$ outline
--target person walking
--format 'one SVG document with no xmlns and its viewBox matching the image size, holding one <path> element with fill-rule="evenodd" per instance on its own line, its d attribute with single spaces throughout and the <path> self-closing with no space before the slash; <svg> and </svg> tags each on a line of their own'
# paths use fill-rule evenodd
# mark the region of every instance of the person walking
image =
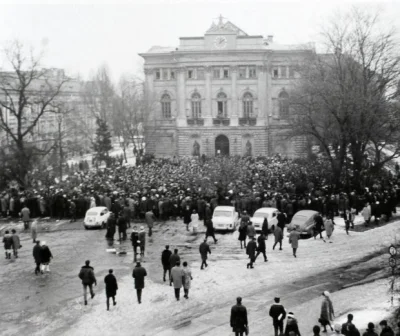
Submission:
<svg viewBox="0 0 400 336">
<path fill-rule="evenodd" d="M 149 211 L 145 213 L 145 217 L 148 228 L 148 236 L 151 237 L 152 235 L 152 231 L 156 218 L 152 210 Z"/>
<path fill-rule="evenodd" d="M 282 250 L 282 246 L 283 234 L 282 228 L 280 226 L 276 226 L 274 230 L 274 234 L 275 240 L 273 247 L 273 251 L 274 250 L 276 245 L 279 243 L 280 248 L 278 249 L 281 250 Z"/>
<path fill-rule="evenodd" d="M 142 260 L 144 257 L 145 251 L 146 237 L 146 233 L 143 226 L 141 226 L 138 234 L 139 238 L 140 254 Z"/>
<path fill-rule="evenodd" d="M 368 203 L 367 202 L 361 212 L 361 214 L 364 219 L 364 225 L 367 226 L 369 225 L 371 217 L 371 209 Z"/>
<path fill-rule="evenodd" d="M 127 231 L 127 224 L 125 216 L 124 217 L 122 210 L 117 220 L 118 232 L 119 239 L 120 243 L 123 239 L 125 241 L 127 238 L 126 229 Z"/>
<path fill-rule="evenodd" d="M 34 220 L 31 225 L 31 237 L 33 241 L 33 243 L 35 243 L 37 238 L 37 222 L 38 221 Z"/>
<path fill-rule="evenodd" d="M 256 235 L 255 227 L 254 227 L 252 222 L 250 220 L 247 227 L 247 235 L 249 239 L 250 242 L 254 237 L 255 239 Z"/>
<path fill-rule="evenodd" d="M 177 261 L 174 267 L 172 268 L 171 273 L 171 277 L 174 287 L 175 296 L 177 301 L 181 300 L 180 299 L 180 290 L 182 287 L 184 280 L 184 274 L 182 269 L 180 266 L 180 261 Z"/>
<path fill-rule="evenodd" d="M 69 205 L 69 209 L 71 220 L 70 218 L 70 223 L 75 222 L 76 222 L 76 205 L 74 200 L 71 200 Z"/>
<path fill-rule="evenodd" d="M 327 290 L 322 293 L 323 299 L 321 307 L 321 313 L 319 322 L 320 322 L 324 329 L 323 332 L 327 332 L 326 328 L 328 324 L 331 329 L 333 332 L 333 328 L 331 324 L 331 321 L 333 321 L 335 316 L 332 302 L 330 299 L 330 294 Z"/>
<path fill-rule="evenodd" d="M 257 258 L 261 253 L 262 253 L 264 257 L 264 262 L 267 262 L 268 260 L 266 254 L 266 245 L 265 240 L 266 240 L 264 232 L 262 232 L 260 236 L 257 239 L 258 244 L 258 248 L 257 253 L 255 257 L 255 262 Z"/>
<path fill-rule="evenodd" d="M 292 311 L 287 314 L 287 322 L 285 330 L 285 336 L 301 336 L 298 326 L 298 323 Z"/>
<path fill-rule="evenodd" d="M 138 252 L 137 250 L 139 246 L 140 243 L 139 238 L 139 232 L 137 231 L 137 227 L 134 225 L 132 229 L 132 231 L 130 239 L 132 244 L 133 250 L 134 259 L 133 260 L 134 263 L 137 262 L 137 256 Z"/>
<path fill-rule="evenodd" d="M 41 248 L 40 252 L 41 252 L 40 258 L 41 262 L 41 272 L 42 274 L 45 272 L 49 273 L 50 271 L 49 265 L 51 260 L 53 257 L 52 253 L 51 252 L 45 241 L 42 241 L 41 244 Z"/>
<path fill-rule="evenodd" d="M 297 226 L 290 232 L 289 237 L 289 243 L 291 244 L 293 251 L 293 255 L 296 259 L 297 258 L 296 251 L 297 253 L 298 246 L 298 242 L 300 238 L 300 236 L 299 227 Z"/>
<path fill-rule="evenodd" d="M 279 330 L 279 335 L 283 335 L 283 330 L 284 320 L 286 317 L 286 312 L 282 304 L 280 304 L 280 300 L 279 296 L 274 298 L 274 303 L 270 308 L 269 314 L 273 321 L 273 325 L 275 334 L 275 336 L 278 336 L 278 332 Z"/>
<path fill-rule="evenodd" d="M 118 287 L 117 281 L 114 275 L 113 274 L 113 269 L 109 269 L 109 274 L 105 276 L 104 281 L 105 285 L 106 297 L 107 298 L 106 303 L 107 307 L 107 311 L 109 311 L 109 299 L 112 298 L 114 307 L 117 303 L 115 297 L 117 293 Z"/>
<path fill-rule="evenodd" d="M 141 304 L 142 292 L 142 291 L 145 286 L 145 278 L 147 275 L 146 268 L 142 267 L 140 262 L 137 262 L 136 266 L 133 270 L 132 276 L 135 280 L 135 287 L 137 294 L 138 303 Z"/>
<path fill-rule="evenodd" d="M 320 239 L 323 239 L 324 242 L 326 242 L 324 239 L 322 235 L 323 223 L 323 219 L 320 213 L 317 213 L 314 218 L 314 238 L 315 239 L 318 234 L 320 235 Z"/>
<path fill-rule="evenodd" d="M 248 320 L 247 311 L 246 307 L 242 305 L 242 299 L 241 297 L 237 297 L 237 303 L 231 309 L 230 321 L 230 325 L 232 329 L 235 334 L 235 336 L 243 336 L 245 332 L 247 335 L 248 331 Z"/>
<path fill-rule="evenodd" d="M 36 267 L 35 269 L 35 273 L 37 276 L 40 272 L 41 260 L 41 250 L 40 241 L 36 240 L 36 244 L 33 248 L 33 252 L 32 252 L 34 260 L 35 260 Z"/>
<path fill-rule="evenodd" d="M 29 208 L 25 205 L 24 206 L 21 210 L 21 217 L 24 225 L 24 229 L 27 230 L 29 229 L 30 216 L 30 212 Z"/>
<path fill-rule="evenodd" d="M 268 239 L 269 229 L 269 225 L 267 217 L 265 217 L 262 225 L 262 233 L 264 233 L 265 239 Z"/>
<path fill-rule="evenodd" d="M 183 208 L 183 221 L 186 226 L 187 231 L 189 231 L 189 224 L 190 224 L 192 220 L 191 219 L 192 212 L 189 204 L 187 204 L 185 208 L 184 210 Z"/>
<path fill-rule="evenodd" d="M 183 262 L 183 274 L 184 280 L 183 284 L 184 290 L 184 296 L 187 300 L 189 297 L 188 298 L 189 293 L 189 290 L 191 286 L 191 280 L 193 280 L 192 274 L 187 262 L 185 262 L 187 261 Z"/>
<path fill-rule="evenodd" d="M 206 207 L 204 214 L 204 225 L 207 226 L 207 222 L 211 220 L 212 218 L 212 212 L 209 202 L 208 204 L 207 202 Z"/>
<path fill-rule="evenodd" d="M 14 229 L 12 229 L 12 233 L 13 247 L 13 253 L 15 258 L 18 258 L 18 249 L 19 249 L 23 246 L 20 243 L 20 238 L 16 232 L 16 230 Z"/>
<path fill-rule="evenodd" d="M 202 271 L 205 265 L 206 268 L 208 266 L 207 261 L 208 254 L 211 254 L 210 246 L 208 245 L 207 240 L 206 238 L 200 245 L 199 250 L 201 257 L 202 261 L 200 270 L 201 269 Z"/>
<path fill-rule="evenodd" d="M 215 237 L 215 233 L 212 220 L 211 219 L 207 221 L 206 226 L 206 235 L 205 239 L 209 238 L 207 237 L 212 237 L 214 239 L 214 243 L 217 243 L 218 240 Z"/>
<path fill-rule="evenodd" d="M 180 257 L 178 253 L 178 249 L 174 249 L 174 253 L 172 254 L 171 255 L 169 261 L 170 267 L 170 275 L 171 273 L 172 272 L 172 268 L 177 264 L 175 263 L 180 262 Z M 170 286 L 172 286 L 172 279 L 171 275 L 170 276 Z"/>
<path fill-rule="evenodd" d="M 79 277 L 82 281 L 83 288 L 84 304 L 87 305 L 87 290 L 89 286 L 89 288 L 92 300 L 94 298 L 95 294 L 93 290 L 93 283 L 96 287 L 97 285 L 97 281 L 95 276 L 93 267 L 90 266 L 90 260 L 86 260 L 84 265 L 81 269 L 78 275 Z"/>
<path fill-rule="evenodd" d="M 106 224 L 107 229 L 106 238 L 112 242 L 113 242 L 116 229 L 116 221 L 115 214 L 111 212 Z"/>
<path fill-rule="evenodd" d="M 241 220 L 240 225 L 238 231 L 239 231 L 239 235 L 238 239 L 240 242 L 241 250 L 243 247 L 243 242 L 244 244 L 244 248 L 246 248 L 247 229 L 247 221 Z"/>
<path fill-rule="evenodd" d="M 257 245 L 255 241 L 255 238 L 252 238 L 247 245 L 246 252 L 250 259 L 250 261 L 247 265 L 247 269 L 249 268 L 254 269 L 253 264 L 255 261 L 255 254 L 257 250 Z"/>
<path fill-rule="evenodd" d="M 370 322 L 369 324 L 368 322 L 368 327 L 365 332 L 364 332 L 362 336 L 378 336 L 378 335 L 375 331 L 375 327 L 374 323 Z"/>
<path fill-rule="evenodd" d="M 166 249 L 162 252 L 161 259 L 162 264 L 163 268 L 163 280 L 165 283 L 166 279 L 166 274 L 168 270 L 169 278 L 170 282 L 171 280 L 171 275 L 170 258 L 172 253 L 169 249 L 169 245 L 166 245 L 165 248 Z"/>
<path fill-rule="evenodd" d="M 332 243 L 331 238 L 332 235 L 334 230 L 334 225 L 335 225 L 332 219 L 331 218 L 327 218 L 324 224 L 326 235 L 328 239 L 329 243 Z"/>
<path fill-rule="evenodd" d="M 13 240 L 12 236 L 9 232 L 7 229 L 3 237 L 3 241 L 5 253 L 6 259 L 11 259 L 11 254 L 13 246 Z"/>
</svg>

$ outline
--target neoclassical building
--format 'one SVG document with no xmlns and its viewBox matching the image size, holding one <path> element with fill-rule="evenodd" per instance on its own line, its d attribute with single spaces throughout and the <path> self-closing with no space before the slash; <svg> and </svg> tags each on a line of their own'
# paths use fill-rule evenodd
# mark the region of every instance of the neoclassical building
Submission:
<svg viewBox="0 0 400 336">
<path fill-rule="evenodd" d="M 291 87 L 296 77 L 293 65 L 310 53 L 314 52 L 313 44 L 297 45 L 281 45 L 274 42 L 273 36 L 249 35 L 233 24 L 220 17 L 218 22 L 212 24 L 203 37 L 181 37 L 179 47 L 166 47 L 154 46 L 147 53 L 139 54 L 144 58 L 145 82 L 145 89 L 148 101 L 148 124 L 149 129 L 146 150 L 160 156 L 187 156 L 204 154 L 211 156 L 219 154 L 232 155 L 271 155 L 278 153 L 290 157 L 300 156 L 304 151 L 304 141 L 299 138 L 288 138 L 288 119 L 290 113 L 289 102 Z"/>
</svg>

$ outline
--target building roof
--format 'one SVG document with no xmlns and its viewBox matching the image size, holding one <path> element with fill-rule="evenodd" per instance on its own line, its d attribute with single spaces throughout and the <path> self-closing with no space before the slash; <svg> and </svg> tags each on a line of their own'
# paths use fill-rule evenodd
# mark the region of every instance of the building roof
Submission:
<svg viewBox="0 0 400 336">
<path fill-rule="evenodd" d="M 245 36 L 249 35 L 229 21 L 224 22 L 222 15 L 220 15 L 219 19 L 218 17 L 218 22 L 216 23 L 213 22 L 210 27 L 206 32 L 206 34 L 225 34 L 234 33 L 240 36 Z"/>
</svg>

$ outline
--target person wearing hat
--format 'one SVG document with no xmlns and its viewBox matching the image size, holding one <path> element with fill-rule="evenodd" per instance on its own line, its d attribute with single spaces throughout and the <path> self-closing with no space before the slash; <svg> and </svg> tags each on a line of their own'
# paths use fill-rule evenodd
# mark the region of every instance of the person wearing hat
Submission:
<svg viewBox="0 0 400 336">
<path fill-rule="evenodd" d="M 40 273 L 41 257 L 41 250 L 40 241 L 36 240 L 36 244 L 33 248 L 33 252 L 32 252 L 35 262 L 36 266 L 35 270 L 35 274 L 38 275 Z"/>
<path fill-rule="evenodd" d="M 113 274 L 113 269 L 111 269 L 110 268 L 108 276 L 107 274 L 104 279 L 105 287 L 107 302 L 106 300 L 107 310 L 108 312 L 109 308 L 109 299 L 112 298 L 114 307 L 117 303 L 115 297 L 117 293 L 118 287 L 117 281 L 114 275 Z"/>
<path fill-rule="evenodd" d="M 246 307 L 242 305 L 242 299 L 241 297 L 237 297 L 237 303 L 231 309 L 230 321 L 230 325 L 232 329 L 235 334 L 235 336 L 242 336 L 246 333 L 247 335 L 248 331 L 248 320 L 247 311 Z"/>
<path fill-rule="evenodd" d="M 247 264 L 247 268 L 249 268 L 254 269 L 253 264 L 255 261 L 255 256 L 257 249 L 257 245 L 254 237 L 247 243 L 246 253 L 249 257 L 250 258 L 250 262 Z"/>
<path fill-rule="evenodd" d="M 296 320 L 293 312 L 289 312 L 287 315 L 287 322 L 285 330 L 285 336 L 301 336 L 298 326 L 298 324 L 297 320 Z"/>
<path fill-rule="evenodd" d="M 294 230 L 291 231 L 289 235 L 289 243 L 291 244 L 293 251 L 293 255 L 296 259 L 297 258 L 296 251 L 297 253 L 299 238 L 300 240 L 300 234 L 299 230 L 300 230 L 298 225 L 296 225 L 294 229 Z"/>
<path fill-rule="evenodd" d="M 95 276 L 93 267 L 90 266 L 90 260 L 86 260 L 84 265 L 81 269 L 78 276 L 82 280 L 83 290 L 84 300 L 84 304 L 87 305 L 87 288 L 89 287 L 90 292 L 92 300 L 94 298 L 95 294 L 93 291 L 93 283 L 96 287 L 97 285 L 97 281 Z"/>
<path fill-rule="evenodd" d="M 133 269 L 132 276 L 135 280 L 135 287 L 137 294 L 137 299 L 139 304 L 141 304 L 142 292 L 142 291 L 145 286 L 145 277 L 147 276 L 147 272 L 145 268 L 141 266 L 141 262 L 137 262 L 136 267 Z"/>
<path fill-rule="evenodd" d="M 53 257 L 51 252 L 45 241 L 42 241 L 41 244 L 41 252 L 40 256 L 41 264 L 41 272 L 42 274 L 45 272 L 50 272 L 49 264 L 51 260 Z"/>
<path fill-rule="evenodd" d="M 208 253 L 211 254 L 211 252 L 210 247 L 207 242 L 207 239 L 206 239 L 200 244 L 199 249 L 202 261 L 200 270 L 201 269 L 202 271 L 204 267 L 203 266 L 207 267 L 208 266 L 207 261 Z"/>
<path fill-rule="evenodd" d="M 283 330 L 284 320 L 286 317 L 286 312 L 284 308 L 280 303 L 280 298 L 275 296 L 274 301 L 275 302 L 270 308 L 269 314 L 271 318 L 272 317 L 273 321 L 273 325 L 275 334 L 275 336 L 278 336 L 278 330 L 280 335 L 283 334 Z"/>
<path fill-rule="evenodd" d="M 368 327 L 364 333 L 363 332 L 363 336 L 378 336 L 378 335 L 375 331 L 375 327 L 374 323 L 370 322 L 369 324 L 368 322 Z M 335 329 L 336 331 L 336 326 Z"/>
<path fill-rule="evenodd" d="M 169 279 L 171 282 L 171 272 L 170 261 L 170 257 L 172 253 L 169 249 L 169 245 L 167 245 L 166 244 L 165 249 L 162 253 L 161 258 L 163 269 L 163 279 L 164 283 L 166 280 L 166 274 L 168 270 L 169 275 Z"/>
<path fill-rule="evenodd" d="M 332 301 L 330 299 L 330 294 L 327 290 L 322 293 L 323 299 L 321 306 L 321 312 L 319 321 L 324 328 L 323 332 L 327 332 L 326 328 L 328 324 L 331 329 L 333 332 L 333 328 L 331 324 L 331 321 L 333 321 L 335 317 Z"/>
<path fill-rule="evenodd" d="M 140 255 L 142 259 L 144 257 L 146 241 L 146 233 L 144 227 L 145 226 L 141 226 L 138 234 L 140 250 Z"/>
</svg>

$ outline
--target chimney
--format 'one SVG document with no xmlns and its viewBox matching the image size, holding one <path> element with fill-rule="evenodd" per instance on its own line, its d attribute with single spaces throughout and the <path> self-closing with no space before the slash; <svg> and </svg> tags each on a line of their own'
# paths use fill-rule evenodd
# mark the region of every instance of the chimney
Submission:
<svg viewBox="0 0 400 336">
<path fill-rule="evenodd" d="M 267 37 L 267 41 L 270 43 L 273 43 L 273 35 L 268 35 Z"/>
</svg>

